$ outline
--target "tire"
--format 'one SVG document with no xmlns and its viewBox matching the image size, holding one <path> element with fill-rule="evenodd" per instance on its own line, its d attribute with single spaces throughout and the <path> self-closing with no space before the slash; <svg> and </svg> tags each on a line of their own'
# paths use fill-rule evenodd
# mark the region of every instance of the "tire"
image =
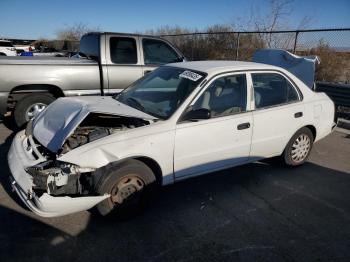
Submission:
<svg viewBox="0 0 350 262">
<path fill-rule="evenodd" d="M 290 166 L 297 166 L 301 165 L 306 162 L 311 152 L 313 145 L 314 138 L 312 133 L 309 128 L 304 127 L 300 129 L 293 135 L 293 136 L 288 143 L 282 155 L 282 160 L 285 165 Z"/>
<path fill-rule="evenodd" d="M 55 100 L 54 96 L 50 94 L 31 94 L 27 96 L 26 96 L 17 102 L 14 111 L 14 121 L 17 126 L 17 127 L 21 127 L 29 121 L 29 110 L 36 104 L 41 108 L 36 111 L 40 111 L 43 107 L 45 107 Z"/>
<path fill-rule="evenodd" d="M 98 195 L 111 194 L 111 197 L 99 203 L 96 207 L 100 215 L 104 216 L 113 214 L 119 217 L 132 216 L 141 211 L 150 198 L 156 187 L 156 177 L 150 168 L 142 162 L 137 160 L 132 159 L 121 163 L 116 166 L 108 166 L 103 170 L 103 174 L 96 188 Z M 132 181 L 131 178 L 135 181 L 127 183 L 128 180 Z"/>
</svg>

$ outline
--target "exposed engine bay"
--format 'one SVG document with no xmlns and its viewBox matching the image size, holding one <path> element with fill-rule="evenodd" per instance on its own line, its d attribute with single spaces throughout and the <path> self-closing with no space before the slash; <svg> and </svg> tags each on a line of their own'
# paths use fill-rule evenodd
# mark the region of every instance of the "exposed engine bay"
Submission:
<svg viewBox="0 0 350 262">
<path fill-rule="evenodd" d="M 64 144 L 62 148 L 61 155 L 75 148 L 117 132 L 139 127 L 150 124 L 151 122 L 136 118 L 125 117 L 110 115 L 99 114 L 95 113 L 91 113 L 74 131 L 72 135 L 68 137 Z"/>
<path fill-rule="evenodd" d="M 57 157 L 81 146 L 118 132 L 149 125 L 152 122 L 137 118 L 95 113 L 90 113 L 80 124 L 74 131 L 65 141 L 60 151 L 56 154 L 48 152 L 39 144 L 34 145 L 40 152 L 48 160 L 34 166 L 28 167 L 26 171 L 33 177 L 33 189 L 38 196 L 46 192 L 51 195 L 95 195 L 94 187 L 101 177 L 94 169 L 85 168 L 81 168 L 72 164 L 61 162 L 56 160 Z M 37 142 L 34 137 L 34 141 Z"/>
</svg>

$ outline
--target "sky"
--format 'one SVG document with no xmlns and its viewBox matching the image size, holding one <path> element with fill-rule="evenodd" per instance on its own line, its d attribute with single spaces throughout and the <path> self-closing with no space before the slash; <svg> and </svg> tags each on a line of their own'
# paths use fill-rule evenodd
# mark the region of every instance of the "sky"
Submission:
<svg viewBox="0 0 350 262">
<path fill-rule="evenodd" d="M 200 30 L 214 24 L 227 24 L 240 23 L 249 17 L 251 10 L 258 8 L 262 14 L 267 14 L 266 0 L 182 0 L 164 1 L 158 0 L 136 1 L 129 0 L 125 1 L 111 0 L 48 0 L 44 1 L 12 0 L 0 0 L 0 37 L 35 39 L 42 37 L 53 39 L 58 31 L 74 24 L 82 23 L 92 28 L 98 27 L 101 31 L 128 32 L 142 32 L 149 29 L 155 29 L 166 25 L 173 26 L 177 25 L 183 27 Z M 288 17 L 288 29 L 296 29 L 303 17 L 307 16 L 312 18 L 308 28 L 350 28 L 350 0 L 294 0 L 291 5 L 291 13 Z"/>
</svg>

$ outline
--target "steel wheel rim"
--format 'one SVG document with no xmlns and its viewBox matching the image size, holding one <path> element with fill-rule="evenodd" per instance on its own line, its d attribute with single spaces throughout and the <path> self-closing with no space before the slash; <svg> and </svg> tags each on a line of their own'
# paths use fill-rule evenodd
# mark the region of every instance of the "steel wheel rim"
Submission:
<svg viewBox="0 0 350 262">
<path fill-rule="evenodd" d="M 291 157 L 293 161 L 298 163 L 303 161 L 307 156 L 310 150 L 311 146 L 311 141 L 310 137 L 305 134 L 300 134 L 293 143 L 291 153 Z"/>
<path fill-rule="evenodd" d="M 42 103 L 36 103 L 32 105 L 26 110 L 25 117 L 27 121 L 28 121 L 34 118 L 35 117 L 46 108 L 47 105 Z"/>
<path fill-rule="evenodd" d="M 121 204 L 128 201 L 132 199 L 142 191 L 145 185 L 143 181 L 143 180 L 136 176 L 128 176 L 123 178 L 118 182 L 118 183 L 114 185 L 111 191 L 111 199 L 114 204 Z"/>
</svg>

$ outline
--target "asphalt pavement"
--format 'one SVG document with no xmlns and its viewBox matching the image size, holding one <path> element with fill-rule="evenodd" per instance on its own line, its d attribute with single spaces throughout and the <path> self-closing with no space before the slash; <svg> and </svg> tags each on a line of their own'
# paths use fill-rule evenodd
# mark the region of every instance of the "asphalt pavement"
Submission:
<svg viewBox="0 0 350 262">
<path fill-rule="evenodd" d="M 173 261 L 350 261 L 350 135 L 336 131 L 315 145 L 310 159 L 304 166 L 296 168 L 286 168 L 273 161 L 258 162 L 222 171 L 191 179 L 163 188 L 152 205 L 141 214 L 132 219 L 124 220 L 103 219 L 88 211 L 57 218 L 41 218 L 27 210 L 12 192 L 8 182 L 7 153 L 14 133 L 5 124 L 0 125 L 0 261 Z"/>
</svg>

